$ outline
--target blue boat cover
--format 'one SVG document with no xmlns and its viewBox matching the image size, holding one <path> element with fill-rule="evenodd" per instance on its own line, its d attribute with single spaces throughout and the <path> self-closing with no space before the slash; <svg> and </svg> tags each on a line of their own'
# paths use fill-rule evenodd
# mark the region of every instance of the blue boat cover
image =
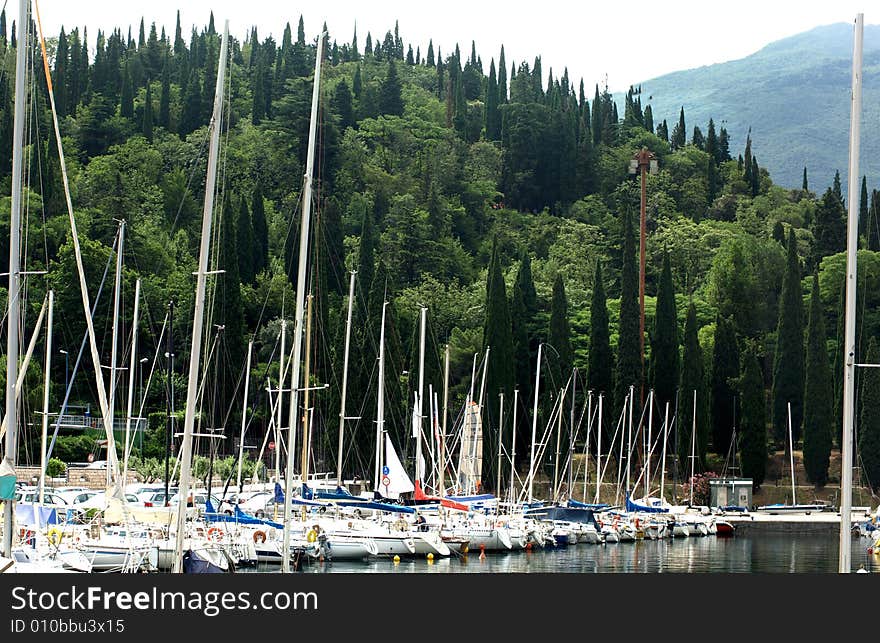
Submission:
<svg viewBox="0 0 880 643">
<path fill-rule="evenodd" d="M 668 508 L 654 507 L 647 505 L 642 505 L 632 501 L 628 492 L 626 494 L 626 500 L 625 507 L 627 512 L 656 513 L 669 513 Z"/>
<path fill-rule="evenodd" d="M 598 510 L 606 508 L 610 506 L 608 503 L 585 503 L 581 502 L 571 499 L 570 498 L 567 502 L 568 507 L 577 508 L 585 508 L 594 510 Z"/>
</svg>

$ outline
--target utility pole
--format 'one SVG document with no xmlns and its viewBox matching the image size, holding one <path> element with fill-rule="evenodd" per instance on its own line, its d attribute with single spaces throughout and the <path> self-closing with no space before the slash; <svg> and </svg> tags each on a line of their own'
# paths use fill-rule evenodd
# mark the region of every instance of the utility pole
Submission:
<svg viewBox="0 0 880 643">
<path fill-rule="evenodd" d="M 639 295 L 640 317 L 639 335 L 640 347 L 640 358 L 642 374 L 642 380 L 644 380 L 644 353 L 645 319 L 644 299 L 645 291 L 646 245 L 646 176 L 649 171 L 653 176 L 658 170 L 658 163 L 655 156 L 644 146 L 630 161 L 629 172 L 632 174 L 639 173 L 641 187 L 640 212 L 639 278 Z M 640 402 L 644 402 L 644 383 L 640 387 Z"/>
</svg>

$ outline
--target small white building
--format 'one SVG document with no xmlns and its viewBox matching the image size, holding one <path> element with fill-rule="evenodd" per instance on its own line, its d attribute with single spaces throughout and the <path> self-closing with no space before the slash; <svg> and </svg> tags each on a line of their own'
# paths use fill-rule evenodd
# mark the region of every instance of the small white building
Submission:
<svg viewBox="0 0 880 643">
<path fill-rule="evenodd" d="M 752 504 L 752 496 L 753 480 L 750 478 L 718 478 L 709 480 L 710 492 L 710 507 L 715 508 L 736 507 L 741 507 L 747 509 L 751 508 Z"/>
</svg>

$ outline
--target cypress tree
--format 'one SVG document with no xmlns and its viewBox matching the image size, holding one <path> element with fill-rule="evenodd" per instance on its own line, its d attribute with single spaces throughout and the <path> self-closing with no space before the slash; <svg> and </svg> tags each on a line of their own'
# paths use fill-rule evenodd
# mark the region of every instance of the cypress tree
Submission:
<svg viewBox="0 0 880 643">
<path fill-rule="evenodd" d="M 721 162 L 731 160 L 729 149 L 729 136 L 725 127 L 721 127 L 719 133 L 719 157 Z"/>
<path fill-rule="evenodd" d="M 568 306 L 564 283 L 561 273 L 557 273 L 553 284 L 549 328 L 549 342 L 558 354 L 558 358 L 555 362 L 554 383 L 557 390 L 562 387 L 573 366 L 573 356 L 570 327 L 568 316 Z"/>
<path fill-rule="evenodd" d="M 843 251 L 846 246 L 846 213 L 841 199 L 832 188 L 827 188 L 816 209 L 813 222 L 813 232 L 814 238 L 812 266 L 817 266 L 823 257 Z"/>
<path fill-rule="evenodd" d="M 498 105 L 508 104 L 508 93 L 507 70 L 503 43 L 500 52 L 498 71 Z M 500 124 L 500 116 L 499 118 L 499 126 Z"/>
<path fill-rule="evenodd" d="M 800 439 L 803 416 L 804 388 L 804 345 L 803 302 L 800 278 L 800 264 L 797 253 L 797 245 L 794 230 L 790 229 L 789 233 L 787 255 L 787 265 L 780 298 L 775 359 L 774 364 L 772 392 L 772 415 L 773 436 L 778 444 L 788 444 L 788 404 L 791 404 L 791 424 L 792 440 L 796 445 Z"/>
<path fill-rule="evenodd" d="M 63 26 L 58 39 L 56 53 L 54 75 L 55 97 L 56 109 L 59 116 L 63 116 L 67 114 L 67 89 L 68 43 Z"/>
<path fill-rule="evenodd" d="M 629 210 L 625 208 L 623 218 L 623 238 L 621 262 L 621 282 L 619 330 L 617 353 L 617 364 L 616 387 L 614 398 L 614 408 L 621 408 L 631 385 L 638 394 L 641 390 L 642 380 L 642 368 L 639 337 L 640 311 L 638 299 L 638 269 L 636 263 L 634 236 L 630 220 Z"/>
<path fill-rule="evenodd" d="M 362 89 L 362 85 L 361 68 L 360 64 L 357 64 L 355 70 L 352 83 L 352 91 L 355 98 L 360 98 Z"/>
<path fill-rule="evenodd" d="M 143 134 L 150 143 L 153 139 L 153 110 L 151 92 L 151 85 L 148 81 L 146 88 L 143 115 Z"/>
<path fill-rule="evenodd" d="M 334 110 L 339 117 L 339 127 L 343 132 L 347 127 L 355 126 L 355 115 L 352 100 L 352 96 L 346 81 L 343 78 L 337 85 L 334 94 L 332 106 Z"/>
<path fill-rule="evenodd" d="M 802 191 L 807 192 L 809 188 L 808 189 L 807 167 L 805 166 L 803 170 Z"/>
<path fill-rule="evenodd" d="M 775 241 L 784 247 L 786 244 L 786 238 L 784 226 L 781 221 L 777 220 L 774 225 L 771 235 L 774 241 Z"/>
<path fill-rule="evenodd" d="M 867 189 L 866 176 L 863 175 L 861 185 L 859 207 L 859 234 L 864 234 L 867 228 L 869 202 L 868 201 L 868 193 Z"/>
<path fill-rule="evenodd" d="M 842 193 L 840 174 L 838 169 L 835 173 L 833 180 L 831 189 L 834 196 L 839 203 L 841 207 L 845 210 L 845 202 Z"/>
<path fill-rule="evenodd" d="M 200 117 L 201 103 L 201 93 L 200 82 L 197 69 L 193 69 L 190 73 L 190 77 L 186 88 L 179 125 L 179 134 L 181 139 L 185 139 L 187 135 L 197 129 L 201 121 Z"/>
<path fill-rule="evenodd" d="M 609 319 L 602 273 L 601 261 L 597 258 L 590 307 L 590 335 L 589 340 L 588 389 L 593 390 L 596 395 L 603 393 L 607 398 L 614 391 L 612 365 L 613 361 L 610 343 Z"/>
<path fill-rule="evenodd" d="M 833 386 L 827 349 L 824 318 L 819 286 L 818 272 L 814 272 L 807 334 L 803 440 L 803 459 L 808 480 L 819 488 L 827 484 L 832 443 L 833 412 Z"/>
<path fill-rule="evenodd" d="M 160 104 L 159 111 L 159 119 L 158 124 L 167 130 L 170 130 L 170 73 L 168 57 L 166 53 L 162 71 Z"/>
<path fill-rule="evenodd" d="M 490 71 L 486 87 L 485 104 L 485 135 L 488 140 L 500 140 L 501 130 L 500 114 L 498 108 L 498 90 L 494 60 L 493 58 L 490 62 Z"/>
<path fill-rule="evenodd" d="M 862 375 L 862 406 L 858 440 L 859 457 L 862 467 L 862 472 L 871 488 L 875 493 L 880 487 L 880 375 L 875 368 L 867 368 Z M 867 363 L 876 364 L 880 361 L 880 354 L 875 337 L 871 337 L 866 355 Z"/>
<path fill-rule="evenodd" d="M 254 275 L 258 274 L 268 266 L 268 231 L 264 207 L 262 191 L 258 181 L 253 190 L 251 203 L 252 223 L 254 239 L 253 250 L 254 255 L 253 262 Z"/>
<path fill-rule="evenodd" d="M 678 121 L 671 134 L 670 142 L 673 150 L 681 148 L 685 146 L 687 133 L 684 114 L 683 105 L 680 110 L 680 116 Z"/>
<path fill-rule="evenodd" d="M 692 437 L 694 423 L 694 392 L 696 392 L 696 434 L 695 455 L 697 459 L 695 470 L 705 467 L 709 424 L 704 412 L 706 404 L 705 383 L 702 352 L 698 337 L 698 325 L 695 306 L 692 300 L 688 308 L 684 332 L 684 348 L 682 360 L 679 406 L 676 423 L 676 429 L 678 436 L 678 455 L 683 471 L 689 475 Z"/>
<path fill-rule="evenodd" d="M 733 430 L 739 415 L 736 383 L 740 373 L 740 357 L 736 335 L 731 321 L 718 313 L 716 317 L 710 393 L 711 403 L 712 442 L 715 453 L 726 454 L 730 448 Z"/>
<path fill-rule="evenodd" d="M 516 385 L 522 395 L 521 402 L 526 411 L 518 415 L 518 425 L 522 428 L 529 427 L 532 406 L 529 402 L 529 393 L 533 388 L 537 343 L 534 328 L 537 309 L 537 297 L 532 277 L 529 253 L 523 250 L 512 293 L 511 314 L 512 338 L 514 350 L 515 377 Z M 529 446 L 529 437 L 527 432 L 518 428 L 517 433 L 518 440 L 516 451 L 521 454 L 525 453 Z"/>
<path fill-rule="evenodd" d="M 401 95 L 401 85 L 397 74 L 396 65 L 394 59 L 389 59 L 388 70 L 385 80 L 382 84 L 379 96 L 379 109 L 381 114 L 395 115 L 399 116 L 403 115 L 403 101 Z"/>
<path fill-rule="evenodd" d="M 120 115 L 127 118 L 133 118 L 134 114 L 133 91 L 132 80 L 128 63 L 126 63 L 123 72 L 123 78 L 120 102 Z"/>
<path fill-rule="evenodd" d="M 764 388 L 760 365 L 755 347 L 749 343 L 743 356 L 743 369 L 739 381 L 742 414 L 740 424 L 739 443 L 740 459 L 743 476 L 752 479 L 753 489 L 758 490 L 765 479 L 768 454 Z"/>
<path fill-rule="evenodd" d="M 654 132 L 653 114 L 651 105 L 650 104 L 645 107 L 644 114 L 644 126 L 645 130 L 653 134 Z"/>
<path fill-rule="evenodd" d="M 236 217 L 231 204 L 231 200 L 228 196 L 224 201 L 221 230 L 221 250 L 218 267 L 225 272 L 218 276 L 221 287 L 217 288 L 218 322 L 226 326 L 223 335 L 226 346 L 228 362 L 227 367 L 223 369 L 223 381 L 221 385 L 224 400 L 231 400 L 240 368 L 242 364 L 244 332 L 243 317 L 243 308 L 241 299 L 239 270 L 238 243 L 236 232 Z"/>
<path fill-rule="evenodd" d="M 880 192 L 872 189 L 866 234 L 867 240 L 867 249 L 875 252 L 880 250 Z"/>
<path fill-rule="evenodd" d="M 490 485 L 496 480 L 496 458 L 498 439 L 498 412 L 493 402 L 498 399 L 499 393 L 503 392 L 506 399 L 512 399 L 514 380 L 514 373 L 510 366 L 514 361 L 510 315 L 496 238 L 493 242 L 486 287 L 486 311 L 482 347 L 490 349 L 487 370 L 486 395 L 484 399 L 489 401 L 484 408 L 483 416 L 488 419 L 489 430 L 483 432 L 483 480 Z"/>
<path fill-rule="evenodd" d="M 241 198 L 236 226 L 239 276 L 243 283 L 250 284 L 254 283 L 256 273 L 255 268 L 256 243 L 251 218 L 246 199 Z"/>
<path fill-rule="evenodd" d="M 661 409 L 666 401 L 674 407 L 675 392 L 679 381 L 679 347 L 676 305 L 670 262 L 668 253 L 664 252 L 660 283 L 657 295 L 655 321 L 650 364 L 652 387 Z"/>
</svg>

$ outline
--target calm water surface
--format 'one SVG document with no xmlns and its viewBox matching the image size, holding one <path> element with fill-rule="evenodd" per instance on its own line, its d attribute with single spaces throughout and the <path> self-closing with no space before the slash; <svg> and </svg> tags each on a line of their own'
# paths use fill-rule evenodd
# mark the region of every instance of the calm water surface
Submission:
<svg viewBox="0 0 880 643">
<path fill-rule="evenodd" d="M 454 556 L 429 562 L 424 559 L 403 559 L 398 564 L 389 559 L 312 563 L 303 566 L 303 573 L 567 573 L 837 573 L 839 548 L 838 534 L 806 535 L 774 534 L 651 540 L 604 545 L 579 544 L 562 548 L 504 553 L 488 552 L 482 561 L 476 551 L 464 556 Z M 870 572 L 880 572 L 880 557 L 866 553 L 867 539 L 853 539 L 851 553 L 853 572 L 863 567 Z M 277 568 L 240 569 L 244 572 L 276 572 Z"/>
</svg>

